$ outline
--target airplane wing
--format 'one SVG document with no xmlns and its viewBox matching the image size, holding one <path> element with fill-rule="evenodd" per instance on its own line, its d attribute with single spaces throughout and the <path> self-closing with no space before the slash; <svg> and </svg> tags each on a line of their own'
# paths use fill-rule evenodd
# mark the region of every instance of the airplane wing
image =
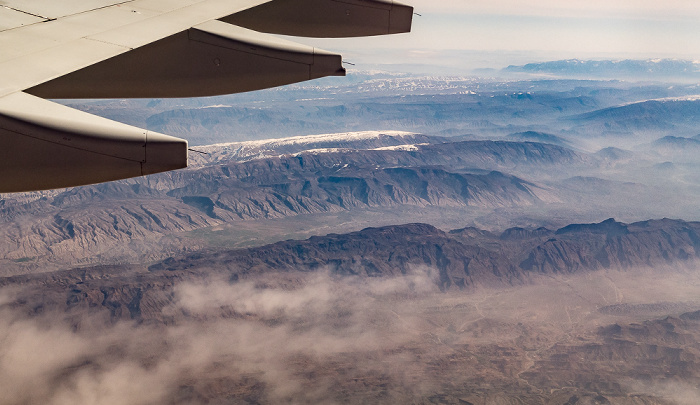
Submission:
<svg viewBox="0 0 700 405">
<path fill-rule="evenodd" d="M 328 76 L 344 76 L 341 55 L 277 38 L 271 34 L 313 37 L 349 37 L 410 32 L 413 8 L 390 0 L 0 0 L 0 179 L 0 192 L 30 191 L 97 183 L 187 167 L 187 141 L 120 123 L 72 109 L 48 100 L 63 98 L 152 98 L 209 96 L 256 90 Z"/>
</svg>

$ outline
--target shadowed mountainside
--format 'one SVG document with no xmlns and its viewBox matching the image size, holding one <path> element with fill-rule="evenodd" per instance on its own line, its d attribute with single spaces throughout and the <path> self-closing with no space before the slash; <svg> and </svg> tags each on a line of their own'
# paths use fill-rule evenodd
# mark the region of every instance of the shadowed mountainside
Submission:
<svg viewBox="0 0 700 405">
<path fill-rule="evenodd" d="M 390 136 L 373 134 L 365 137 L 311 137 L 283 142 L 270 146 L 270 142 L 253 142 L 243 146 L 230 144 L 208 147 L 210 155 L 199 157 L 189 169 L 125 181 L 41 193 L 11 194 L 0 201 L 0 257 L 5 258 L 8 270 L 13 265 L 40 268 L 50 261 L 59 266 L 94 263 L 118 263 L 157 260 L 178 251 L 198 249 L 203 245 L 185 245 L 173 236 L 198 229 L 243 221 L 401 206 L 422 207 L 474 207 L 489 208 L 527 206 L 559 201 L 552 189 L 497 170 L 545 170 L 553 166 L 581 167 L 591 164 L 592 158 L 558 146 L 535 143 L 472 141 L 441 143 L 439 138 L 429 138 L 434 143 L 406 144 L 415 141 L 427 141 L 427 137 L 405 134 Z M 334 143 L 344 148 L 312 149 L 321 145 L 330 146 Z M 281 154 L 278 147 L 291 153 Z M 160 249 L 148 249 L 157 243 Z"/>
<path fill-rule="evenodd" d="M 605 269 L 625 269 L 655 266 L 694 260 L 700 257 L 700 223 L 665 219 L 625 224 L 609 219 L 598 224 L 575 224 L 553 231 L 542 228 L 533 230 L 509 229 L 499 236 L 471 228 L 456 230 L 446 233 L 429 225 L 419 224 L 366 229 L 360 232 L 311 238 L 305 241 L 286 241 L 263 247 L 219 253 L 211 256 L 198 254 L 169 259 L 149 267 L 151 271 L 170 271 L 203 268 L 228 269 L 234 273 L 242 272 L 303 269 L 312 270 L 329 267 L 336 274 L 372 276 L 392 276 L 411 273 L 412 267 L 421 266 L 437 269 L 440 273 L 436 282 L 442 290 L 455 288 L 462 289 L 480 285 L 512 284 L 524 280 L 528 274 L 573 273 Z"/>
<path fill-rule="evenodd" d="M 518 228 L 509 229 L 498 235 L 472 228 L 455 230 L 448 233 L 426 224 L 414 224 L 367 229 L 347 234 L 332 234 L 300 241 L 286 241 L 260 247 L 225 251 L 202 251 L 173 257 L 147 267 L 135 266 L 87 268 L 32 275 L 2 278 L 2 285 L 32 285 L 38 283 L 56 294 L 43 294 L 34 305 L 54 307 L 75 306 L 86 308 L 107 307 L 116 318 L 160 319 L 162 306 L 168 302 L 167 291 L 174 283 L 215 276 L 232 283 L 270 273 L 302 273 L 330 271 L 332 275 L 389 278 L 413 273 L 418 269 L 431 269 L 433 282 L 443 291 L 470 290 L 480 286 L 498 287 L 524 284 L 531 275 L 550 274 L 578 274 L 605 269 L 625 270 L 694 262 L 700 255 L 700 223 L 664 219 L 625 224 L 610 219 L 597 224 L 575 224 L 554 231 L 543 228 L 529 230 Z"/>
<path fill-rule="evenodd" d="M 620 106 L 607 108 L 571 117 L 566 119 L 574 124 L 575 130 L 585 132 L 611 135 L 620 134 L 628 135 L 633 133 L 656 132 L 663 134 L 669 133 L 695 135 L 698 122 L 698 114 L 700 110 L 700 101 L 696 97 L 672 99 L 647 100 Z"/>
</svg>

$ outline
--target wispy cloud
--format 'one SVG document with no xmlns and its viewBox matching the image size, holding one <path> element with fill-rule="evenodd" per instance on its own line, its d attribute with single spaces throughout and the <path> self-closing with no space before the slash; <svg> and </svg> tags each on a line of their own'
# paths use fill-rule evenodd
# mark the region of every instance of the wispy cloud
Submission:
<svg viewBox="0 0 700 405">
<path fill-rule="evenodd" d="M 393 302 L 393 297 L 408 297 L 438 291 L 428 271 L 417 271 L 415 275 L 393 279 L 336 281 L 329 274 L 298 275 L 291 279 L 280 276 L 264 280 L 231 284 L 221 280 L 208 280 L 196 283 L 183 283 L 176 286 L 172 304 L 164 308 L 164 315 L 175 324 L 135 325 L 128 323 L 108 325 L 93 316 L 64 320 L 60 314 L 29 318 L 5 307 L 0 314 L 0 405 L 38 403 L 58 405 L 80 404 L 132 405 L 162 403 L 208 403 L 208 398 L 230 395 L 259 395 L 263 402 L 289 402 L 312 403 L 328 398 L 333 379 L 318 375 L 315 387 L 307 387 L 297 376 L 299 370 L 348 353 L 370 353 L 383 350 L 414 338 L 411 322 L 397 318 L 388 308 L 385 302 Z M 370 360 L 365 366 L 354 361 L 354 367 L 367 367 L 380 373 L 391 372 L 380 362 Z M 212 388 L 212 384 L 224 384 L 224 388 Z"/>
</svg>

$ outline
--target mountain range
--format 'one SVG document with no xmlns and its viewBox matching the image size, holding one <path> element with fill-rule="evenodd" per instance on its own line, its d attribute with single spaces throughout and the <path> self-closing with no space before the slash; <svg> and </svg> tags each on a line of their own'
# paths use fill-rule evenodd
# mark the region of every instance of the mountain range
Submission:
<svg viewBox="0 0 700 405">
<path fill-rule="evenodd" d="M 246 221 L 292 217 L 301 215 L 402 207 L 437 207 L 467 209 L 531 206 L 560 201 L 551 188 L 507 173 L 513 170 L 547 171 L 549 167 L 589 167 L 596 159 L 555 145 L 526 142 L 462 141 L 447 142 L 443 139 L 403 133 L 365 133 L 351 135 L 343 134 L 217 145 L 201 148 L 208 154 L 195 157 L 189 169 L 132 180 L 49 192 L 8 195 L 0 204 L 0 220 L 5 224 L 0 231 L 0 254 L 5 260 L 4 272 L 66 265 L 88 264 L 93 262 L 116 263 L 159 259 L 172 252 L 204 247 L 201 243 L 176 237 L 195 230 Z M 148 249 L 156 243 L 159 249 Z"/>
<path fill-rule="evenodd" d="M 700 111 L 700 100 L 696 97 L 688 97 L 684 98 L 677 98 L 650 100 L 646 100 L 619 106 L 611 107 L 566 118 L 572 122 L 576 122 L 575 128 L 580 131 L 605 135 L 644 133 L 652 132 L 695 135 Z"/>
<path fill-rule="evenodd" d="M 390 75 L 374 72 L 353 72 L 345 81 L 330 80 L 311 85 L 295 85 L 256 93 L 197 99 L 115 100 L 73 100 L 64 102 L 72 107 L 151 130 L 183 137 L 196 146 L 227 142 L 333 133 L 389 129 L 440 136 L 474 135 L 491 139 L 515 133 L 532 131 L 557 135 L 566 131 L 570 144 L 577 145 L 578 137 L 600 136 L 600 127 L 595 125 L 597 111 L 653 100 L 681 99 L 698 95 L 696 84 L 672 84 L 611 80 L 583 80 L 542 78 L 519 80 L 490 78 Z M 649 117 L 634 117 L 644 111 L 624 109 L 607 118 L 615 130 L 631 134 L 640 129 L 628 123 L 635 120 L 640 124 L 647 122 L 657 129 L 683 128 L 684 115 L 655 116 L 660 122 L 656 123 Z M 662 62 L 633 61 L 641 66 L 648 64 L 662 66 Z M 615 124 L 617 118 L 629 124 Z M 609 61 L 601 64 L 620 65 Z"/>
<path fill-rule="evenodd" d="M 94 402 L 95 395 L 113 396 L 120 403 L 260 403 L 625 404 L 663 405 L 697 403 L 700 374 L 700 301 L 697 294 L 700 222 L 661 217 L 696 219 L 700 187 L 696 123 L 697 85 L 538 78 L 534 80 L 416 77 L 368 73 L 344 83 L 336 80 L 213 99 L 69 101 L 74 106 L 155 130 L 187 136 L 193 145 L 189 169 L 129 180 L 77 188 L 0 196 L 0 403 Z M 598 70 L 657 66 L 655 78 L 682 65 L 650 61 L 596 66 Z M 396 130 L 351 132 L 388 127 Z"/>
<path fill-rule="evenodd" d="M 33 311 L 38 307 L 73 309 L 108 310 L 115 319 L 162 320 L 162 306 L 168 303 L 168 291 L 177 283 L 214 277 L 233 283 L 271 274 L 303 274 L 311 272 L 326 272 L 339 277 L 384 278 L 402 277 L 427 268 L 432 281 L 441 291 L 462 290 L 471 291 L 479 287 L 502 287 L 525 284 L 535 275 L 578 275 L 601 270 L 623 270 L 631 273 L 643 269 L 692 264 L 700 257 L 700 223 L 665 219 L 626 224 L 609 219 L 595 224 L 572 224 L 556 230 L 511 228 L 497 234 L 475 228 L 464 228 L 446 232 L 426 224 L 411 224 L 366 229 L 357 232 L 312 237 L 306 240 L 291 240 L 254 248 L 227 250 L 200 250 L 194 253 L 176 255 L 144 268 L 140 265 L 102 266 L 1 278 L 0 285 L 42 286 L 42 293 L 24 300 L 21 306 Z"/>
<path fill-rule="evenodd" d="M 502 71 L 512 73 L 524 73 L 547 74 L 566 77 L 621 78 L 632 78 L 640 80 L 648 79 L 665 80 L 696 80 L 700 75 L 700 65 L 694 61 L 674 59 L 620 60 L 590 60 L 569 59 L 565 60 L 551 61 L 536 63 L 531 63 L 519 66 L 513 65 L 507 67 Z"/>
<path fill-rule="evenodd" d="M 474 228 L 459 229 L 445 232 L 426 224 L 413 224 L 380 228 L 370 228 L 354 233 L 311 238 L 305 241 L 286 241 L 258 248 L 217 253 L 211 256 L 199 254 L 169 259 L 149 267 L 149 271 L 181 271 L 193 268 L 212 268 L 234 274 L 236 278 L 256 272 L 330 269 L 334 274 L 390 277 L 410 273 L 412 267 L 423 266 L 438 270 L 436 282 L 442 290 L 454 288 L 462 289 L 482 285 L 497 285 L 521 282 L 531 274 L 571 274 L 606 269 L 620 270 L 652 267 L 700 259 L 700 223 L 665 219 L 626 224 L 609 219 L 595 224 L 573 224 L 556 230 L 511 228 L 498 235 Z"/>
<path fill-rule="evenodd" d="M 700 246 L 700 223 L 664 219 L 625 224 L 611 219 L 596 223 L 572 224 L 559 228 L 513 228 L 497 233 L 471 227 L 446 232 L 426 224 L 406 224 L 286 241 L 248 249 L 208 250 L 176 255 L 153 264 L 97 266 L 0 278 L 0 320 L 5 326 L 4 349 L 27 354 L 6 360 L 24 363 L 34 378 L 13 377 L 21 387 L 41 379 L 51 393 L 63 386 L 92 387 L 94 383 L 127 384 L 129 388 L 149 387 L 158 403 L 210 403 L 214 402 L 275 403 L 281 398 L 320 401 L 328 398 L 347 403 L 422 401 L 453 404 L 504 403 L 636 404 L 667 405 L 693 396 L 692 382 L 700 376 L 697 340 L 700 336 L 699 305 L 693 286 Z"/>
<path fill-rule="evenodd" d="M 581 212 L 580 219 L 597 219 L 600 211 L 615 215 L 636 212 L 635 218 L 693 210 L 693 189 L 688 189 L 680 176 L 678 182 L 668 174 L 680 175 L 694 158 L 687 144 L 697 141 L 691 138 L 665 137 L 642 152 L 608 148 L 594 154 L 570 149 L 562 138 L 554 134 L 530 132 L 513 134 L 510 141 L 467 140 L 393 131 L 372 131 L 229 143 L 197 147 L 188 169 L 119 182 L 54 191 L 6 195 L 0 201 L 0 261 L 5 275 L 62 269 L 99 263 L 120 264 L 157 261 L 180 252 L 227 246 L 225 235 L 244 243 L 251 230 L 264 243 L 284 239 L 276 231 L 297 221 L 307 221 L 298 237 L 337 231 L 354 231 L 371 224 L 395 224 L 425 221 L 445 228 L 456 223 L 477 225 L 491 222 L 490 230 L 521 224 L 543 224 L 544 209 L 564 209 Z M 565 225 L 567 216 L 548 222 L 554 226 Z M 677 211 L 662 210 L 665 204 Z"/>
</svg>

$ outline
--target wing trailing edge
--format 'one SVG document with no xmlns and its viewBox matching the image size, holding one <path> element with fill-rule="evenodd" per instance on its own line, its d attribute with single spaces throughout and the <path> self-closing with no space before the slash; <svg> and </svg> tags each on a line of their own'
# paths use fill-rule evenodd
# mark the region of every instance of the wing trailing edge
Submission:
<svg viewBox="0 0 700 405">
<path fill-rule="evenodd" d="M 46 13 L 28 13 L 57 17 L 29 19 L 17 10 L 6 10 L 1 13 L 10 20 L 0 23 L 1 39 L 15 46 L 15 53 L 0 63 L 4 81 L 0 81 L 0 167 L 0 192 L 30 191 L 90 184 L 173 170 L 187 166 L 187 144 L 184 140 L 100 118 L 48 101 L 43 98 L 156 98 L 209 96 L 257 90 L 329 76 L 345 76 L 341 55 L 267 35 L 271 33 L 307 37 L 348 37 L 380 35 L 410 32 L 413 8 L 392 0 L 187 0 L 185 7 L 176 7 L 167 0 L 137 0 L 122 2 L 114 0 L 91 0 L 74 10 L 49 0 L 38 0 L 29 4 L 12 0 L 19 7 L 36 7 Z M 31 46 L 20 45 L 19 39 L 26 39 Z"/>
<path fill-rule="evenodd" d="M 412 22 L 413 8 L 393 0 L 274 0 L 220 19 L 223 21 L 262 32 L 305 37 L 321 37 L 332 38 L 370 36 L 393 34 L 410 32 Z"/>
<path fill-rule="evenodd" d="M 336 54 L 214 20 L 196 26 L 190 29 L 39 85 L 27 90 L 30 94 L 45 98 L 157 98 L 210 96 L 251 91 L 294 83 L 332 75 L 345 76 L 341 55 Z"/>
<path fill-rule="evenodd" d="M 187 141 L 177 138 L 141 129 L 82 112 L 24 93 L 14 93 L 0 99 L 0 137 L 2 144 L 0 151 L 0 172 L 3 176 L 0 182 L 0 192 L 16 192 L 49 189 L 88 184 L 134 177 L 187 167 Z"/>
</svg>

